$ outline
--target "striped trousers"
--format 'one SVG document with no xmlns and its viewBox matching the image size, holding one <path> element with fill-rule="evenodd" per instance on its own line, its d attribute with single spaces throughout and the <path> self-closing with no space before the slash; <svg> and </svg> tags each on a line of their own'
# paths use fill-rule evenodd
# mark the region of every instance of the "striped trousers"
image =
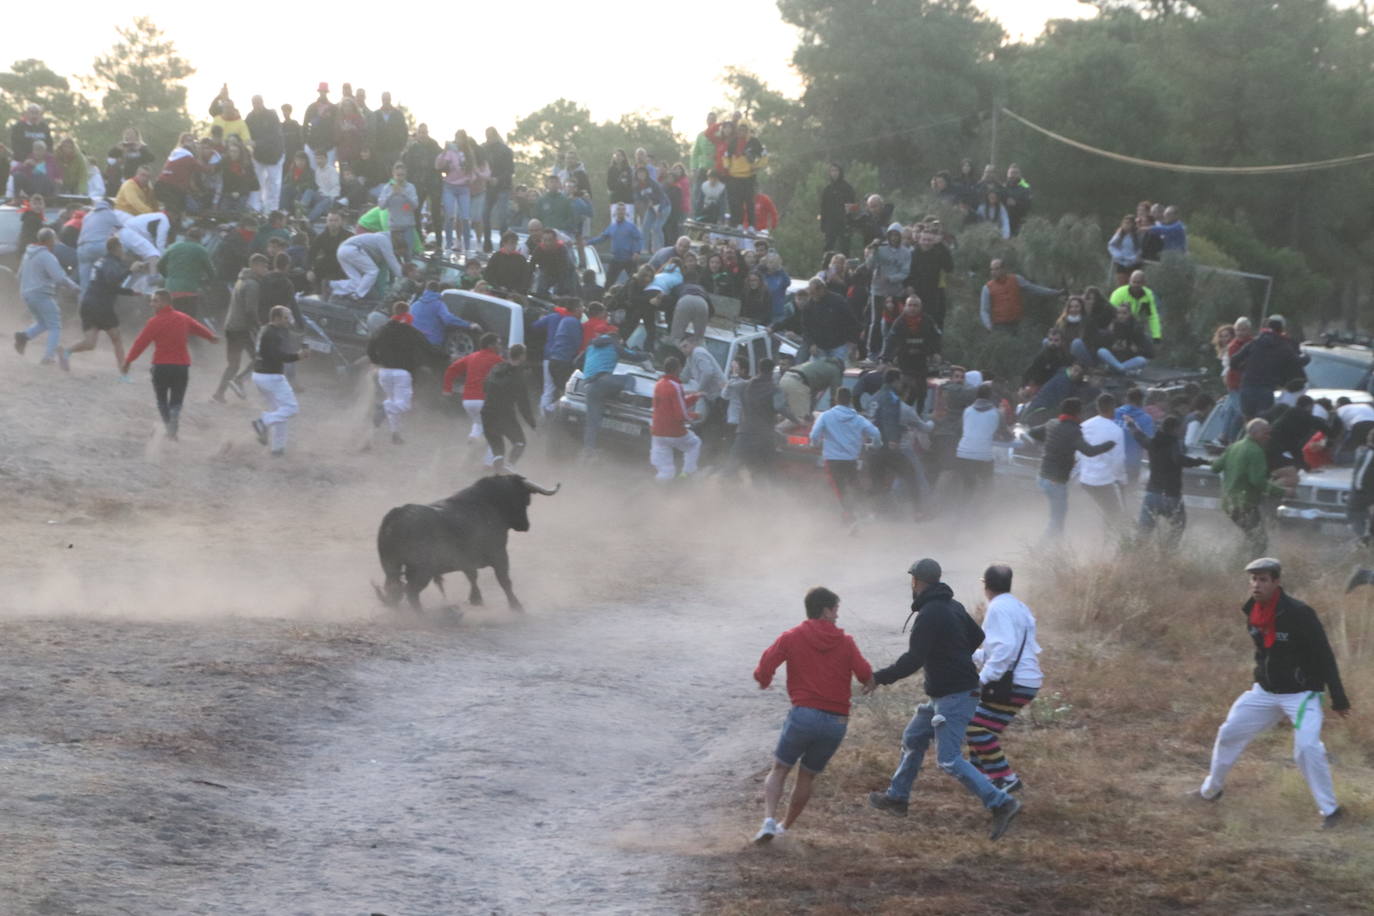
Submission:
<svg viewBox="0 0 1374 916">
<path fill-rule="evenodd" d="M 1020 710 L 1031 702 L 1040 688 L 1013 685 L 1010 702 L 1006 704 L 993 703 L 985 700 L 980 702 L 966 732 L 970 762 L 989 779 L 1015 780 L 1015 776 L 1005 756 L 999 740 L 1000 735 Z"/>
</svg>

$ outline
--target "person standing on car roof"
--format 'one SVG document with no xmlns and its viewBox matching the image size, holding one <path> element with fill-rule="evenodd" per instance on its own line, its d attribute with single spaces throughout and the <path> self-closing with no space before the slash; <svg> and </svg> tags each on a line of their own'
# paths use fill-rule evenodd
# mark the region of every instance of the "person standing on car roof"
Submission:
<svg viewBox="0 0 1374 916">
<path fill-rule="evenodd" d="M 883 439 L 877 427 L 852 408 L 852 392 L 842 387 L 836 392 L 834 406 L 817 416 L 809 435 L 811 447 L 821 447 L 828 479 L 840 505 L 843 524 L 851 525 L 856 522 L 852 496 L 859 486 L 859 462 L 866 444 L 878 444 Z"/>
<path fill-rule="evenodd" d="M 902 737 L 902 757 L 887 789 L 868 793 L 869 806 L 899 817 L 907 816 L 909 796 L 931 742 L 936 742 L 938 768 L 957 779 L 992 815 L 990 840 L 1002 837 L 1022 807 L 1019 801 L 991 782 L 987 776 L 962 756 L 967 730 L 981 699 L 981 680 L 971 656 L 984 643 L 984 632 L 955 598 L 950 586 L 941 581 L 942 569 L 934 559 L 924 558 L 910 566 L 913 623 L 908 650 L 893 664 L 874 673 L 872 682 L 862 688 L 865 695 L 925 669 L 925 691 L 930 700 L 918 706 Z"/>
<path fill-rule="evenodd" d="M 374 427 L 386 421 L 394 444 L 402 444 L 400 417 L 411 409 L 415 374 L 429 357 L 431 350 L 423 335 L 404 319 L 408 317 L 408 305 L 402 301 L 394 304 L 393 319 L 385 322 L 370 338 L 367 347 L 367 358 L 377 367 L 377 381 L 384 398 L 376 405 L 373 420 Z"/>
<path fill-rule="evenodd" d="M 173 308 L 170 294 L 164 290 L 155 290 L 151 297 L 155 311 L 133 343 L 122 367 L 123 374 L 127 374 L 131 365 L 150 344 L 154 347 L 152 381 L 159 412 L 165 426 L 167 439 L 177 441 L 180 414 L 189 377 L 190 357 L 188 338 L 193 334 L 213 342 L 220 340 L 212 331 L 190 316 Z"/>
<path fill-rule="evenodd" d="M 606 268 L 606 280 L 608 288 L 620 282 L 622 273 L 627 281 L 634 272 L 636 259 L 643 245 L 643 235 L 628 214 L 626 205 L 617 203 L 612 207 L 612 220 L 601 233 L 587 241 L 590 246 L 609 240 L 611 244 L 610 259 Z"/>
<path fill-rule="evenodd" d="M 253 366 L 253 382 L 267 403 L 267 410 L 252 421 L 251 425 L 260 443 L 269 447 L 273 457 L 284 457 L 287 440 L 287 421 L 298 413 L 298 402 L 285 371 L 286 365 L 306 357 L 309 351 L 304 348 L 294 349 L 289 329 L 293 317 L 290 309 L 282 304 L 271 307 L 266 325 L 258 337 L 257 353 Z"/>
<path fill-rule="evenodd" d="M 1216 736 L 1209 774 L 1198 791 L 1202 799 L 1215 802 L 1221 798 L 1226 777 L 1249 742 L 1285 719 L 1292 723 L 1294 759 L 1311 792 L 1325 828 L 1337 827 L 1344 814 L 1335 797 L 1327 753 L 1320 737 L 1323 721 L 1322 694 L 1329 691 L 1332 710 L 1343 719 L 1349 716 L 1350 704 L 1343 688 L 1336 660 L 1318 614 L 1310 607 L 1292 597 L 1281 586 L 1281 563 L 1273 557 L 1262 557 L 1247 564 L 1251 595 L 1242 608 L 1255 649 L 1254 685 L 1234 702 Z"/>
<path fill-rule="evenodd" d="M 496 334 L 489 332 L 482 335 L 479 341 L 479 349 L 451 363 L 443 375 L 442 395 L 452 396 L 454 384 L 459 377 L 463 377 L 462 404 L 471 422 L 468 439 L 470 443 L 481 441 L 484 434 L 481 413 L 485 404 L 485 382 L 492 369 L 502 361 L 500 339 Z M 492 456 L 488 452 L 488 463 Z"/>
</svg>

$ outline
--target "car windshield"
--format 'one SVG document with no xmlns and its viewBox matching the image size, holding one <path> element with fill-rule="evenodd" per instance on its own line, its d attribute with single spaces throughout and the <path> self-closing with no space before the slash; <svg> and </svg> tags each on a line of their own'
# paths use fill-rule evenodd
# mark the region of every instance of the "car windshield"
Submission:
<svg viewBox="0 0 1374 916">
<path fill-rule="evenodd" d="M 1312 388 L 1333 389 L 1349 389 L 1364 390 L 1369 369 L 1369 365 L 1356 362 L 1351 362 L 1316 348 L 1309 348 L 1304 351 L 1311 358 L 1306 370 L 1308 386 Z"/>
</svg>

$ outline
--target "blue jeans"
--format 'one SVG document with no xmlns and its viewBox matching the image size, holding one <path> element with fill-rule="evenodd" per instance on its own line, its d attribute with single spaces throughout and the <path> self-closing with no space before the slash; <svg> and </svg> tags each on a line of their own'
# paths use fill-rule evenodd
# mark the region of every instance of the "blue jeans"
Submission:
<svg viewBox="0 0 1374 916">
<path fill-rule="evenodd" d="M 652 253 L 664 246 L 663 226 L 666 220 L 667 214 L 649 206 L 645 211 L 641 230 L 644 242 L 643 252 Z"/>
<path fill-rule="evenodd" d="M 1056 538 L 1063 535 L 1068 508 L 1068 489 L 1067 484 L 1054 482 L 1041 477 L 1037 480 L 1039 488 L 1045 493 L 1049 503 L 1049 521 L 1046 533 L 1047 537 Z"/>
<path fill-rule="evenodd" d="M 603 419 L 605 402 L 621 392 L 632 390 L 634 383 L 633 376 L 626 374 L 617 375 L 609 373 L 603 373 L 584 383 L 586 410 L 584 425 L 584 449 L 596 449 L 599 430 Z"/>
<path fill-rule="evenodd" d="M 1075 338 L 1070 343 L 1070 351 L 1076 362 L 1086 367 L 1090 367 L 1096 363 L 1096 358 L 1088 349 L 1082 338 Z"/>
<path fill-rule="evenodd" d="M 818 348 L 820 357 L 832 357 L 838 359 L 843 363 L 847 362 L 849 347 L 847 343 L 840 346 L 828 349 Z"/>
<path fill-rule="evenodd" d="M 1148 534 L 1154 531 L 1159 520 L 1163 520 L 1168 526 L 1166 530 L 1165 541 L 1168 546 L 1176 545 L 1186 526 L 1186 509 L 1181 498 L 1169 496 L 1159 492 L 1147 491 L 1144 495 L 1139 520 L 1140 531 Z"/>
<path fill-rule="evenodd" d="M 1239 391 L 1239 402 L 1242 415 L 1247 420 L 1260 416 L 1271 408 L 1274 403 L 1274 396 L 1272 387 L 1262 385 L 1242 385 Z"/>
<path fill-rule="evenodd" d="M 443 200 L 445 235 L 450 248 L 455 247 L 455 232 L 462 234 L 461 247 L 466 248 L 466 238 L 467 224 L 470 220 L 470 189 L 467 185 L 455 186 L 445 183 L 443 187 Z"/>
<path fill-rule="evenodd" d="M 106 252 L 106 241 L 81 243 L 77 248 L 78 270 L 78 281 L 83 291 L 88 287 L 94 265 Z"/>
<path fill-rule="evenodd" d="M 841 744 L 847 730 L 848 717 L 809 707 L 794 706 L 787 716 L 775 750 L 775 758 L 784 765 L 790 767 L 800 761 L 802 768 L 812 773 L 820 773 Z"/>
<path fill-rule="evenodd" d="M 31 340 L 46 332 L 48 336 L 43 359 L 50 362 L 54 359 L 60 343 L 61 319 L 60 307 L 55 299 L 48 297 L 35 297 L 24 301 L 37 321 L 24 332 L 26 337 Z"/>
<path fill-rule="evenodd" d="M 933 698 L 917 707 L 915 714 L 904 731 L 902 740 L 903 756 L 886 792 L 888 797 L 904 801 L 908 799 L 932 738 L 936 741 L 937 766 L 953 776 L 987 808 L 994 808 L 1006 802 L 1009 797 L 1005 791 L 997 788 L 974 766 L 962 757 L 966 732 L 979 704 L 979 692 L 973 691 Z"/>
<path fill-rule="evenodd" d="M 1131 357 L 1124 361 L 1118 360 L 1107 348 L 1098 348 L 1097 357 L 1110 368 L 1119 373 L 1123 373 L 1143 367 L 1148 364 L 1148 359 L 1143 356 L 1137 356 Z"/>
<path fill-rule="evenodd" d="M 483 240 L 483 248 L 489 242 L 492 229 L 496 229 L 500 232 L 505 232 L 509 227 L 509 212 L 510 190 L 493 190 L 489 188 L 485 195 L 485 204 L 482 222 L 486 236 Z M 493 214 L 495 214 L 495 221 L 493 224 Z"/>
<path fill-rule="evenodd" d="M 309 207 L 308 216 L 309 221 L 314 222 L 324 218 L 334 206 L 336 202 L 334 198 L 319 193 L 313 190 L 308 190 L 302 198 L 303 204 L 308 200 Z"/>
</svg>

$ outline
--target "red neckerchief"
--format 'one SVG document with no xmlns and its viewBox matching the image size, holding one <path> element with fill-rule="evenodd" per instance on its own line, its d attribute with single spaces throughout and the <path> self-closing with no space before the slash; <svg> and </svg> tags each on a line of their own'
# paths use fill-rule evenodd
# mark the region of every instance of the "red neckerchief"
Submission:
<svg viewBox="0 0 1374 916">
<path fill-rule="evenodd" d="M 903 320 L 909 332 L 914 333 L 918 332 L 922 326 L 923 314 L 918 314 L 912 317 L 903 317 Z"/>
<path fill-rule="evenodd" d="M 1063 422 L 1077 422 L 1077 417 L 1070 415 L 1066 414 L 1062 414 L 1057 417 L 1057 419 Z"/>
<path fill-rule="evenodd" d="M 1266 604 L 1255 599 L 1249 615 L 1249 624 L 1261 630 L 1264 648 L 1273 648 L 1276 636 L 1276 608 L 1282 589 L 1276 589 L 1271 599 Z"/>
</svg>

